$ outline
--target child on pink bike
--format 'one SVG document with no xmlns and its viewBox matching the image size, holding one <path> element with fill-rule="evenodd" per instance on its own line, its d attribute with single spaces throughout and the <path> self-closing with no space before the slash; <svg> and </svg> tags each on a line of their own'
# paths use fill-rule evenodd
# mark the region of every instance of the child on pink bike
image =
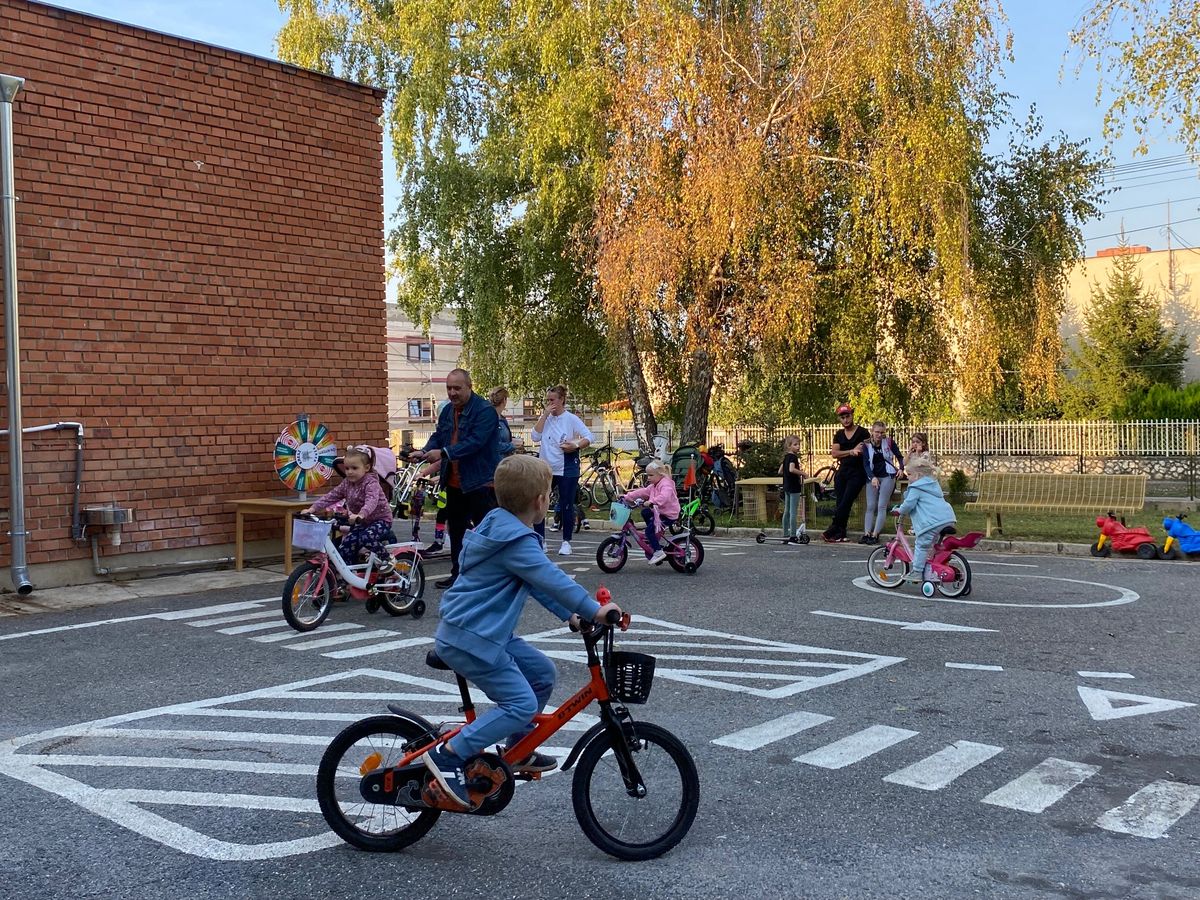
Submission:
<svg viewBox="0 0 1200 900">
<path fill-rule="evenodd" d="M 662 462 L 656 461 L 649 464 L 646 468 L 648 486 L 629 491 L 623 495 L 622 500 L 631 505 L 638 500 L 643 500 L 646 504 L 642 511 L 642 515 L 646 523 L 645 534 L 653 553 L 648 558 L 648 564 L 657 565 L 667 558 L 661 547 L 654 521 L 654 508 L 657 508 L 659 524 L 664 528 L 675 522 L 680 514 L 680 505 L 674 482 L 670 475 L 668 467 Z"/>
<path fill-rule="evenodd" d="M 944 497 L 931 456 L 927 453 L 915 452 L 906 459 L 905 466 L 910 482 L 902 503 L 891 511 L 910 517 L 915 535 L 913 557 L 910 571 L 905 580 L 916 582 L 925 581 L 925 567 L 930 550 L 937 541 L 943 528 L 956 524 L 956 517 L 953 509 Z"/>
</svg>

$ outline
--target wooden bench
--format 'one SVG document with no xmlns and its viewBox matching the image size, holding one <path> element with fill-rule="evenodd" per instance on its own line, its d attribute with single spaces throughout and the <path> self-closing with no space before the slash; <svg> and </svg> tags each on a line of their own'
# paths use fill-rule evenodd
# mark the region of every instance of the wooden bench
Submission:
<svg viewBox="0 0 1200 900">
<path fill-rule="evenodd" d="M 1001 512 L 1023 511 L 1076 512 L 1100 515 L 1110 511 L 1120 514 L 1137 512 L 1144 507 L 1148 476 L 1144 474 L 1134 475 L 1019 473 L 983 472 L 976 480 L 977 499 L 966 504 L 966 509 L 979 509 L 987 512 L 987 536 L 991 537 L 993 513 L 997 532 L 1003 534 Z"/>
</svg>

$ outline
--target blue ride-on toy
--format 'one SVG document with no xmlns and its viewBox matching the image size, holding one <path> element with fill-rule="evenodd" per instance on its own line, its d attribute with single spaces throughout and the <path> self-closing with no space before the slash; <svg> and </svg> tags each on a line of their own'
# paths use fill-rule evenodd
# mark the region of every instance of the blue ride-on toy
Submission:
<svg viewBox="0 0 1200 900">
<path fill-rule="evenodd" d="M 1176 517 L 1168 517 L 1164 519 L 1162 524 L 1167 536 L 1160 553 L 1161 557 L 1165 559 L 1181 559 L 1190 554 L 1200 554 L 1200 532 L 1185 522 L 1187 514 L 1181 514 Z"/>
</svg>

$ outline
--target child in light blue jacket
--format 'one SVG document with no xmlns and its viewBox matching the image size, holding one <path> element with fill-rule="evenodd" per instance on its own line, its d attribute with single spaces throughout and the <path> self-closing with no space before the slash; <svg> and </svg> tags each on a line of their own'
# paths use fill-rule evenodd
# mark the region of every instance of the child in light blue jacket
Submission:
<svg viewBox="0 0 1200 900">
<path fill-rule="evenodd" d="M 440 598 L 440 621 L 434 634 L 437 655 L 454 670 L 478 686 L 496 704 L 447 742 L 423 755 L 425 765 L 447 794 L 465 808 L 470 807 L 463 774 L 464 761 L 503 739 L 511 747 L 532 730 L 532 718 L 543 710 L 552 693 L 556 672 L 553 661 L 513 633 L 530 595 L 563 621 L 578 615 L 601 623 L 616 604 L 602 606 L 547 558 L 541 538 L 531 526 L 543 520 L 549 502 L 552 474 L 546 462 L 523 454 L 504 458 L 495 470 L 494 487 L 499 507 L 488 513 L 474 530 L 465 534 L 458 579 Z M 537 752 L 512 767 L 514 772 L 541 772 L 556 769 L 557 760 Z"/>
<path fill-rule="evenodd" d="M 917 452 L 910 455 L 904 466 L 911 480 L 902 503 L 892 511 L 910 516 L 915 534 L 913 561 L 907 580 L 924 582 L 926 562 L 930 550 L 937 541 L 943 528 L 956 524 L 956 517 L 953 508 L 945 499 L 939 482 L 935 474 L 937 470 L 929 454 Z"/>
</svg>

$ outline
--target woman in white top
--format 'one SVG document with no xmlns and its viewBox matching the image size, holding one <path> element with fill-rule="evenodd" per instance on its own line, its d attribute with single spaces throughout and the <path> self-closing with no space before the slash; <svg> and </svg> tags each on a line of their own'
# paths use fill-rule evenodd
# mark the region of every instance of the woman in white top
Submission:
<svg viewBox="0 0 1200 900">
<path fill-rule="evenodd" d="M 571 555 L 570 541 L 574 528 L 574 504 L 580 473 L 580 451 L 590 445 L 594 436 L 578 417 L 566 410 L 567 387 L 560 384 L 547 390 L 545 398 L 545 410 L 532 428 L 531 439 L 540 444 L 539 457 L 550 465 L 553 475 L 553 486 L 558 489 L 558 510 L 562 524 L 563 538 L 558 555 Z M 538 533 L 545 536 L 545 521 L 536 526 Z"/>
</svg>

